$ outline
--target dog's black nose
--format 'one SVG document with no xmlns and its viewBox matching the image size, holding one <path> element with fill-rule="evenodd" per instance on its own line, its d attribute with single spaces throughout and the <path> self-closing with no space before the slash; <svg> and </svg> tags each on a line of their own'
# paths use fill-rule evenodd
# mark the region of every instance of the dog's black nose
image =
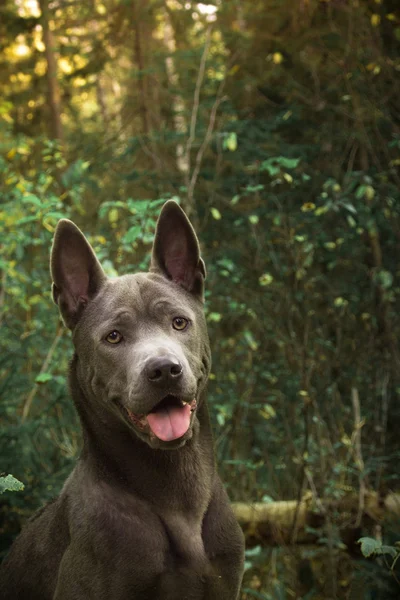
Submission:
<svg viewBox="0 0 400 600">
<path fill-rule="evenodd" d="M 169 380 L 177 380 L 182 374 L 183 368 L 177 358 L 173 357 L 159 357 L 157 358 L 149 359 L 146 364 L 145 370 L 146 370 L 147 377 L 150 381 L 163 383 Z"/>
</svg>

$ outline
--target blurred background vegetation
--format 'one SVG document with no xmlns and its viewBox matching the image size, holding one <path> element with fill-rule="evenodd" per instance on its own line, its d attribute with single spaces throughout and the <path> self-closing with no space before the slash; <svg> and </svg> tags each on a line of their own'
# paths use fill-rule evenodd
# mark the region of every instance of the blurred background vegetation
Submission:
<svg viewBox="0 0 400 600">
<path fill-rule="evenodd" d="M 245 529 L 248 546 L 242 600 L 337 599 L 387 600 L 400 597 L 400 561 L 395 565 L 400 537 L 400 377 L 399 373 L 400 235 L 400 10 L 398 0 L 215 0 L 202 4 L 189 0 L 1 0 L 0 13 L 0 470 L 23 481 L 25 490 L 1 495 L 0 549 L 2 556 L 31 511 L 57 494 L 80 452 L 80 429 L 66 386 L 66 372 L 71 353 L 70 336 L 62 329 L 49 292 L 48 256 L 55 225 L 60 217 L 70 217 L 85 231 L 110 276 L 147 268 L 157 214 L 164 200 L 175 197 L 189 214 L 199 234 L 208 270 L 207 312 L 213 352 L 210 400 L 220 470 Z M 357 540 L 363 536 L 371 538 L 363 554 Z"/>
</svg>

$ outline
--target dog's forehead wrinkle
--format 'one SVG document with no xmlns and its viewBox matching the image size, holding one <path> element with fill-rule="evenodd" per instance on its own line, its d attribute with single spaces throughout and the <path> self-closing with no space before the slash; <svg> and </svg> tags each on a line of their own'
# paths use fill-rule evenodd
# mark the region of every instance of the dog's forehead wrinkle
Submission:
<svg viewBox="0 0 400 600">
<path fill-rule="evenodd" d="M 143 310 L 144 304 L 140 288 L 135 275 L 126 275 L 109 279 L 100 291 L 93 302 L 93 307 L 96 311 L 100 311 L 109 318 L 124 317 L 135 314 Z"/>
<path fill-rule="evenodd" d="M 156 278 L 153 274 L 140 273 L 132 275 L 126 275 L 109 280 L 113 288 L 113 293 L 111 301 L 108 294 L 103 293 L 101 300 L 110 303 L 104 308 L 112 314 L 117 310 L 125 310 L 153 316 L 163 313 L 168 314 L 172 312 L 176 312 L 176 316 L 182 315 L 194 320 L 195 312 L 195 307 L 191 308 L 188 303 L 185 292 L 178 287 L 168 281 L 166 278 L 158 276 Z"/>
</svg>

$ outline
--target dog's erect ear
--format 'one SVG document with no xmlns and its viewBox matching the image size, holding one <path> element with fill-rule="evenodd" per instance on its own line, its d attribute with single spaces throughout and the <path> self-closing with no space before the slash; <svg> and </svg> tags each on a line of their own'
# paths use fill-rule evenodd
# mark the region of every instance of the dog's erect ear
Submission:
<svg viewBox="0 0 400 600">
<path fill-rule="evenodd" d="M 199 244 L 193 228 L 185 213 L 176 202 L 169 200 L 163 207 L 158 220 L 152 254 L 151 271 L 160 272 L 190 292 L 199 296 L 203 295 L 204 280 L 206 273 L 204 263 L 200 256 Z"/>
<path fill-rule="evenodd" d="M 63 219 L 58 224 L 55 232 L 50 263 L 51 274 L 53 281 L 52 290 L 54 302 L 58 305 L 65 324 L 68 328 L 73 329 L 77 323 L 85 306 L 98 291 L 107 278 L 92 248 L 79 228 L 71 221 Z"/>
</svg>

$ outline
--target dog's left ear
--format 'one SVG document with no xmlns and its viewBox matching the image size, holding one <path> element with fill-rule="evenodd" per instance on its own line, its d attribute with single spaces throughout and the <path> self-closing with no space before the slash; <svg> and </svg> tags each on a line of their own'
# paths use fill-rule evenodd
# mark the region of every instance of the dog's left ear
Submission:
<svg viewBox="0 0 400 600">
<path fill-rule="evenodd" d="M 193 294 L 203 297 L 204 281 L 206 274 L 205 266 L 200 254 L 198 239 L 190 222 L 185 213 L 175 201 L 169 200 L 163 207 L 158 220 L 152 254 L 151 266 L 150 270 L 154 272 L 160 272 Z"/>
</svg>

